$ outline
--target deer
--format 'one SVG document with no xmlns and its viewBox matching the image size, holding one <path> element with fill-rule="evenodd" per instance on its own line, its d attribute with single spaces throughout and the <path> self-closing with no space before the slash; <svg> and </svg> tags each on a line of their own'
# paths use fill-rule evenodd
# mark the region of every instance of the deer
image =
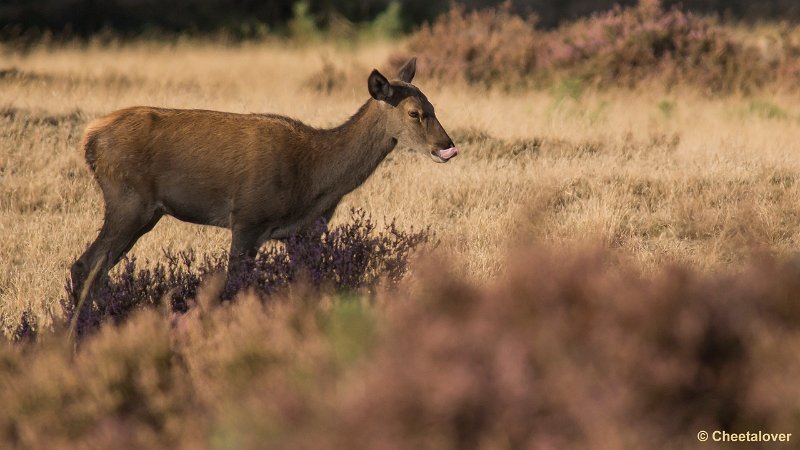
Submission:
<svg viewBox="0 0 800 450">
<path fill-rule="evenodd" d="M 103 224 L 96 238 L 70 268 L 75 307 L 80 310 L 77 296 L 91 299 L 109 272 L 145 233 L 149 232 L 165 214 L 190 223 L 231 229 L 228 273 L 239 260 L 255 257 L 260 246 L 267 241 L 284 239 L 320 220 L 328 222 L 344 196 L 363 184 L 397 144 L 428 153 L 436 163 L 446 163 L 458 154 L 458 149 L 436 117 L 434 107 L 420 89 L 411 83 L 416 73 L 416 58 L 412 58 L 399 69 L 396 79 L 390 80 L 374 68 L 366 81 L 370 98 L 342 125 L 327 129 L 315 128 L 295 119 L 275 114 L 241 114 L 206 110 L 174 109 L 140 106 L 115 111 L 88 124 L 81 142 L 88 167 L 101 191 L 104 202 Z"/>
</svg>

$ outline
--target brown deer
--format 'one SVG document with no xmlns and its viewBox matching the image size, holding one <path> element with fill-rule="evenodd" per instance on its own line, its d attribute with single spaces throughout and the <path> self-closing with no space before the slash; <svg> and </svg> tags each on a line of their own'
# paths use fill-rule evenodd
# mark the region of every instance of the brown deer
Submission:
<svg viewBox="0 0 800 450">
<path fill-rule="evenodd" d="M 416 71 L 416 59 L 412 58 L 400 69 L 397 79 L 391 81 L 374 69 L 367 80 L 371 98 L 344 124 L 330 129 L 318 129 L 287 117 L 265 114 L 239 114 L 211 111 L 134 107 L 117 111 L 89 123 L 82 141 L 87 163 L 101 189 L 105 203 L 104 222 L 97 238 L 71 267 L 71 274 L 76 301 L 81 292 L 91 293 L 126 252 L 166 214 L 188 222 L 229 228 L 232 232 L 229 271 L 238 258 L 254 257 L 260 245 L 267 240 L 284 238 L 320 219 L 329 221 L 342 197 L 363 183 L 397 144 L 428 152 L 436 162 L 444 163 L 458 154 L 458 150 L 437 119 L 432 105 L 421 91 L 411 83 Z"/>
</svg>

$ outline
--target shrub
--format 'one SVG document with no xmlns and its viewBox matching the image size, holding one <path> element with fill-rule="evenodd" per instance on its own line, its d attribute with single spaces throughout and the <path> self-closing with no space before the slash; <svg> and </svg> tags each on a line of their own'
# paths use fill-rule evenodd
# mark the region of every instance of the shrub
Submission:
<svg viewBox="0 0 800 450">
<path fill-rule="evenodd" d="M 0 446 L 12 448 L 285 448 L 289 449 L 418 448 L 695 448 L 698 430 L 789 432 L 797 427 L 800 332 L 800 267 L 796 262 L 757 258 L 737 273 L 711 274 L 680 266 L 663 267 L 645 275 L 606 253 L 528 248 L 506 262 L 507 274 L 493 283 L 478 285 L 450 274 L 440 263 L 422 267 L 413 292 L 397 290 L 375 303 L 331 297 L 312 289 L 294 289 L 264 302 L 254 294 L 221 305 L 207 288 L 198 293 L 198 306 L 169 321 L 151 309 L 134 314 L 119 327 L 106 327 L 85 340 L 76 352 L 57 343 L 63 336 L 24 345 L 0 344 Z"/>
<path fill-rule="evenodd" d="M 293 16 L 288 22 L 288 26 L 291 37 L 299 41 L 306 41 L 314 39 L 319 36 L 319 30 L 317 26 L 315 18 L 311 14 L 308 2 L 302 0 L 294 3 L 292 7 Z"/>
<path fill-rule="evenodd" d="M 430 25 L 424 26 L 410 38 L 409 48 L 421 61 L 420 68 L 429 76 L 448 81 L 458 80 L 471 84 L 508 86 L 543 85 L 559 79 L 580 79 L 596 86 L 634 86 L 645 80 L 655 79 L 668 85 L 685 82 L 711 92 L 748 91 L 780 79 L 796 82 L 796 78 L 784 74 L 795 73 L 793 58 L 787 58 L 778 69 L 759 51 L 746 45 L 726 27 L 709 18 L 683 12 L 676 7 L 665 11 L 659 0 L 641 0 L 637 6 L 624 8 L 618 6 L 607 12 L 565 24 L 553 31 L 540 31 L 535 28 L 536 21 L 531 18 L 525 19 L 510 13 L 508 4 L 500 8 L 467 13 L 458 5 Z M 784 39 L 787 56 L 798 52 L 788 36 Z M 395 55 L 390 62 L 398 66 L 408 55 Z"/>
<path fill-rule="evenodd" d="M 759 117 L 766 119 L 783 119 L 787 118 L 787 113 L 781 108 L 775 104 L 766 100 L 754 99 L 748 104 L 748 112 Z"/>
<path fill-rule="evenodd" d="M 663 10 L 658 0 L 641 0 L 638 6 L 624 9 L 617 7 L 608 12 L 574 22 L 544 35 L 537 68 L 544 71 L 564 70 L 601 85 L 617 84 L 633 86 L 645 78 L 660 77 L 669 83 L 687 82 L 715 91 L 730 91 L 761 85 L 766 74 L 759 65 L 759 61 L 730 36 L 725 27 L 720 26 L 710 19 L 683 12 L 676 8 Z"/>
<path fill-rule="evenodd" d="M 366 33 L 368 37 L 388 39 L 396 37 L 402 33 L 403 29 L 403 22 L 401 13 L 402 7 L 400 2 L 394 0 L 389 3 L 384 11 L 380 13 L 368 24 Z"/>
<path fill-rule="evenodd" d="M 472 84 L 497 84 L 514 85 L 527 82 L 536 65 L 537 45 L 538 34 L 534 28 L 535 18 L 524 19 L 510 12 L 510 7 L 507 2 L 503 7 L 470 12 L 457 5 L 430 25 L 425 25 L 410 38 L 409 48 L 420 60 L 418 67 L 424 71 L 424 76 L 447 81 L 462 81 Z M 391 63 L 398 67 L 408 59 L 406 54 L 392 57 Z"/>
<path fill-rule="evenodd" d="M 670 118 L 673 114 L 676 108 L 676 102 L 671 100 L 663 99 L 658 103 L 658 109 L 665 118 Z"/>
<path fill-rule="evenodd" d="M 285 240 L 283 246 L 268 246 L 258 253 L 254 261 L 248 262 L 228 278 L 222 297 L 230 299 L 240 292 L 253 289 L 259 295 L 265 297 L 285 288 L 299 279 L 313 286 L 331 288 L 337 291 L 372 290 L 383 280 L 394 285 L 406 274 L 409 255 L 420 246 L 431 241 L 430 229 L 402 231 L 391 221 L 383 231 L 378 232 L 375 224 L 364 211 L 353 209 L 349 222 L 329 229 L 322 222 Z M 151 306 L 161 306 L 164 299 L 169 300 L 168 309 L 178 313 L 186 312 L 202 281 L 210 275 L 227 272 L 228 254 L 224 252 L 199 258 L 192 250 L 178 253 L 164 253 L 165 262 L 157 262 L 149 267 L 140 268 L 135 257 L 124 259 L 121 270 L 110 276 L 100 290 L 92 314 L 77 326 L 81 334 L 97 327 L 102 321 L 109 319 L 118 324 L 126 320 L 133 311 Z M 68 282 L 66 296 L 62 301 L 70 321 L 74 310 L 71 300 L 73 293 Z M 26 314 L 16 334 L 20 337 L 31 335 L 29 319 Z"/>
<path fill-rule="evenodd" d="M 792 356 L 800 347 L 800 275 L 796 264 L 759 261 L 740 274 L 705 276 L 684 267 L 663 267 L 657 274 L 644 277 L 629 268 L 612 269 L 607 255 L 591 252 L 570 256 L 545 250 L 527 250 L 509 261 L 507 277 L 490 288 L 481 288 L 440 272 L 424 281 L 417 303 L 395 302 L 385 337 L 331 413 L 331 433 L 323 433 L 318 442 L 337 442 L 316 448 L 588 448 L 694 447 L 698 430 L 790 429 L 797 424 L 794 380 L 800 372 L 800 365 Z"/>
</svg>

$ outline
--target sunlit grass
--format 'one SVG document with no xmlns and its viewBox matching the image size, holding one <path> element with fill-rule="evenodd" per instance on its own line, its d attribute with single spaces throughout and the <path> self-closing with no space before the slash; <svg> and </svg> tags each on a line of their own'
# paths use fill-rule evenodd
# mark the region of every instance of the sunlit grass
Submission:
<svg viewBox="0 0 800 450">
<path fill-rule="evenodd" d="M 800 173 L 795 147 L 800 137 L 790 96 L 782 95 L 706 97 L 692 89 L 665 92 L 656 85 L 640 91 L 577 89 L 568 84 L 546 91 L 506 91 L 471 88 L 418 77 L 415 81 L 435 104 L 440 121 L 453 136 L 463 137 L 461 156 L 447 165 L 434 164 L 422 154 L 399 147 L 364 186 L 346 197 L 339 211 L 360 207 L 376 218 L 396 219 L 400 227 L 431 225 L 462 275 L 485 280 L 504 272 L 501 254 L 520 236 L 561 246 L 592 237 L 639 260 L 645 269 L 675 259 L 706 268 L 736 263 L 752 244 L 779 254 L 792 254 L 797 245 L 800 196 L 795 180 Z M 17 74 L 0 80 L 1 140 L 0 250 L 9 257 L 0 260 L 0 314 L 7 333 L 25 308 L 31 308 L 45 318 L 62 293 L 68 267 L 94 237 L 102 216 L 102 200 L 76 146 L 86 121 L 115 109 L 136 104 L 287 114 L 320 127 L 343 122 L 368 97 L 365 79 L 372 67 L 381 67 L 394 48 L 387 44 L 346 48 L 324 45 L 287 48 L 270 44 L 231 46 L 187 42 L 166 46 L 146 42 L 113 48 L 40 49 L 24 55 L 12 54 L 2 62 Z M 229 232 L 165 219 L 132 250 L 139 260 L 158 260 L 164 249 L 215 253 L 228 247 Z M 331 66 L 336 68 L 338 87 L 327 93 L 317 91 L 309 81 Z M 469 139 L 476 132 L 486 138 Z"/>
</svg>

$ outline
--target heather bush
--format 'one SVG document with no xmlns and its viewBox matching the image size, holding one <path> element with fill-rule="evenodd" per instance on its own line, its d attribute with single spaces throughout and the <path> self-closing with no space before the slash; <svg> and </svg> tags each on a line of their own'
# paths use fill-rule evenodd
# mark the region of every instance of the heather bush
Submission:
<svg viewBox="0 0 800 450">
<path fill-rule="evenodd" d="M 797 394 L 792 381 L 800 372 L 800 365 L 787 355 L 799 349 L 797 316 L 800 312 L 800 280 L 797 265 L 767 261 L 739 274 L 707 277 L 683 267 L 668 267 L 650 278 L 628 269 L 610 270 L 608 255 L 590 252 L 576 257 L 537 251 L 523 253 L 509 263 L 510 272 L 505 280 L 485 290 L 441 274 L 431 281 L 419 304 L 401 306 L 392 318 L 385 340 L 339 410 L 339 444 L 328 448 L 693 448 L 698 430 L 789 430 L 797 426 L 796 401 L 784 396 Z"/>
<path fill-rule="evenodd" d="M 641 0 L 638 6 L 624 9 L 617 7 L 608 12 L 574 22 L 544 35 L 537 68 L 541 70 L 563 70 L 600 85 L 618 84 L 634 85 L 645 79 L 657 77 L 670 84 L 687 82 L 715 91 L 728 91 L 758 86 L 764 82 L 767 72 L 753 51 L 748 51 L 727 32 L 726 28 L 707 18 L 684 12 L 676 8 L 664 10 L 658 0 Z"/>
<path fill-rule="evenodd" d="M 297 434 L 286 433 L 290 448 L 677 448 L 695 448 L 698 430 L 790 430 L 796 427 L 797 389 L 793 380 L 800 374 L 800 365 L 792 355 L 800 348 L 797 317 L 800 312 L 800 276 L 796 264 L 761 260 L 742 273 L 713 276 L 702 275 L 684 267 L 667 267 L 647 278 L 623 264 L 615 269 L 607 254 L 592 252 L 571 256 L 539 249 L 523 252 L 508 263 L 509 274 L 495 286 L 481 288 L 440 272 L 427 278 L 415 302 L 390 302 L 385 333 L 367 359 L 327 403 L 336 405 L 322 420 L 325 425 L 303 421 Z M 310 408 L 318 399 L 307 398 L 305 405 Z"/>
<path fill-rule="evenodd" d="M 374 221 L 362 210 L 353 209 L 349 222 L 328 229 L 325 223 L 321 222 L 285 240 L 282 246 L 267 246 L 260 251 L 254 261 L 247 261 L 228 277 L 222 297 L 229 300 L 242 291 L 253 290 L 259 295 L 265 297 L 285 288 L 299 279 L 313 286 L 329 288 L 339 291 L 369 291 L 383 281 L 393 286 L 406 274 L 409 255 L 421 245 L 431 242 L 430 229 L 402 231 L 392 222 L 379 232 Z M 224 252 L 199 258 L 192 250 L 177 253 L 165 252 L 163 261 L 141 267 L 135 257 L 124 259 L 119 270 L 112 274 L 100 289 L 94 311 L 78 324 L 78 330 L 82 333 L 98 327 L 106 319 L 118 324 L 126 320 L 132 312 L 146 307 L 163 306 L 174 312 L 183 313 L 187 311 L 202 281 L 212 275 L 227 272 L 228 254 Z M 18 340 L 33 333 L 28 315 L 24 315 L 15 336 Z M 62 302 L 69 320 L 74 312 L 71 298 L 75 298 L 71 285 L 67 282 L 66 295 Z"/>
<path fill-rule="evenodd" d="M 645 276 L 616 256 L 592 250 L 575 253 L 530 247 L 507 261 L 508 272 L 494 283 L 480 286 L 450 274 L 440 262 L 422 266 L 414 291 L 392 291 L 375 303 L 333 296 L 299 285 L 264 302 L 256 295 L 245 295 L 230 303 L 217 302 L 218 286 L 198 290 L 196 308 L 167 318 L 152 309 L 136 312 L 118 327 L 107 327 L 86 339 L 77 352 L 58 344 L 62 336 L 29 344 L 0 344 L 0 444 L 10 448 L 285 448 L 289 449 L 416 448 L 695 448 L 698 430 L 789 432 L 797 428 L 800 332 L 800 273 L 797 262 L 760 258 L 737 273 L 710 274 L 675 265 Z"/>
<path fill-rule="evenodd" d="M 535 18 L 524 19 L 511 13 L 507 4 L 501 8 L 467 12 L 456 4 L 449 13 L 439 17 L 433 24 L 424 26 L 412 36 L 409 45 L 409 50 L 421 60 L 418 66 L 424 73 L 425 80 L 431 77 L 449 81 L 462 81 L 472 84 L 496 84 L 515 85 L 527 82 L 535 69 L 538 50 L 537 38 L 539 34 L 535 29 Z M 392 64 L 399 67 L 406 55 L 392 57 Z"/>
<path fill-rule="evenodd" d="M 777 60 L 749 44 L 714 19 L 684 12 L 676 7 L 664 9 L 659 0 L 641 0 L 637 6 L 623 8 L 618 6 L 607 12 L 565 24 L 553 31 L 537 30 L 535 18 L 524 19 L 511 13 L 508 4 L 500 8 L 469 12 L 457 6 L 431 24 L 424 26 L 410 38 L 409 50 L 420 58 L 420 69 L 430 76 L 450 82 L 456 80 L 472 84 L 508 86 L 547 85 L 557 80 L 581 80 L 595 86 L 635 86 L 644 81 L 658 81 L 668 87 L 680 83 L 687 83 L 711 92 L 751 91 L 774 81 L 796 82 L 797 41 L 787 33 L 782 36 L 783 58 Z M 393 57 L 391 62 L 398 66 L 406 54 Z"/>
</svg>

